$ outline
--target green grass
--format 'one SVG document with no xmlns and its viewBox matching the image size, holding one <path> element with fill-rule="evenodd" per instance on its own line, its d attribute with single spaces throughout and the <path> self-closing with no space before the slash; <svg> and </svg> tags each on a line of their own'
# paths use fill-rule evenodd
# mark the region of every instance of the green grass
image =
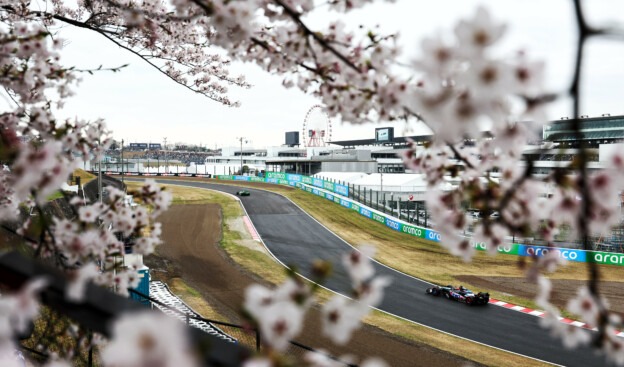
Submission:
<svg viewBox="0 0 624 367">
<path fill-rule="evenodd" d="M 426 327 L 405 321 L 375 310 L 364 321 L 386 331 L 413 341 L 430 345 L 436 348 L 480 363 L 487 366 L 500 366 L 523 367 L 543 366 L 543 363 L 487 347 L 432 330 Z M 193 195 L 189 197 L 178 197 L 174 202 L 178 203 L 199 202 L 213 198 L 224 206 L 223 236 L 221 245 L 232 259 L 249 271 L 277 285 L 286 279 L 286 273 L 283 267 L 267 254 L 243 246 L 238 243 L 242 238 L 240 233 L 231 229 L 227 224 L 228 220 L 235 218 L 243 213 L 232 208 L 232 204 L 238 206 L 238 202 L 227 195 L 217 195 L 213 197 L 203 193 L 204 199 L 198 199 L 191 193 L 185 190 L 176 190 L 173 195 Z M 397 232 L 393 233 L 382 225 L 365 219 L 354 212 L 328 202 L 324 199 L 316 197 L 302 191 L 276 186 L 273 191 L 285 194 L 305 210 L 312 212 L 317 219 L 328 220 L 335 226 L 346 226 L 340 234 L 344 238 L 356 232 L 367 238 L 374 237 L 376 241 L 388 242 L 414 240 L 414 238 Z M 408 244 L 438 255 L 450 256 L 441 249 L 423 241 L 417 241 L 417 245 Z M 320 290 L 317 299 L 322 303 L 331 297 L 331 292 Z M 339 219 L 331 221 L 332 215 L 337 215 Z M 169 189 L 175 190 L 174 186 L 169 186 Z"/>
</svg>

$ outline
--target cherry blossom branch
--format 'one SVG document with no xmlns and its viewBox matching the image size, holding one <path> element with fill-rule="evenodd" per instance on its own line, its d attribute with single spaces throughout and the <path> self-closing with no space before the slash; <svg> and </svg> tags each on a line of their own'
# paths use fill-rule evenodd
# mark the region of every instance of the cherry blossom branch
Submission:
<svg viewBox="0 0 624 367">
<path fill-rule="evenodd" d="M 579 174 L 578 183 L 581 196 L 581 209 L 578 215 L 577 224 L 579 228 L 579 234 L 585 250 L 592 250 L 589 239 L 588 218 L 591 218 L 592 198 L 589 191 L 588 172 L 587 167 L 588 157 L 582 132 L 582 124 L 580 118 L 580 104 L 581 72 L 583 65 L 583 58 L 586 41 L 593 36 L 602 34 L 587 24 L 580 0 L 573 0 L 577 27 L 579 32 L 577 43 L 574 74 L 570 89 L 570 94 L 573 101 L 573 117 L 572 124 L 575 138 L 580 144 L 578 156 L 578 168 Z M 598 285 L 600 278 L 599 268 L 596 263 L 588 261 L 587 265 L 589 273 L 588 288 L 599 309 L 598 328 L 598 333 L 594 341 L 595 345 L 600 348 L 603 344 L 608 320 L 607 311 L 603 303 L 600 299 Z"/>
<path fill-rule="evenodd" d="M 323 47 L 333 54 L 344 63 L 358 73 L 361 72 L 360 68 L 351 62 L 348 58 L 338 51 L 332 46 L 316 32 L 314 32 L 308 28 L 306 24 L 302 21 L 299 14 L 293 9 L 288 5 L 281 0 L 273 0 L 283 8 L 286 12 L 299 26 L 303 31 L 306 35 L 310 36 L 314 39 Z"/>
<path fill-rule="evenodd" d="M 473 164 L 457 150 L 454 144 L 447 142 L 446 145 L 451 149 L 454 154 L 455 158 L 464 163 L 468 168 L 473 169 L 475 168 Z"/>
</svg>

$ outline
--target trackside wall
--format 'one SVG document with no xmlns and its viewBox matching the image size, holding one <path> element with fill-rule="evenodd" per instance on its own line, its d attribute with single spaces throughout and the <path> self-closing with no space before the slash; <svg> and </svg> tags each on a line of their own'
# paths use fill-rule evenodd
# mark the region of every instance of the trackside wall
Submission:
<svg viewBox="0 0 624 367">
<path fill-rule="evenodd" d="M 439 243 L 442 239 L 440 233 L 428 228 L 413 225 L 364 205 L 348 198 L 348 186 L 308 176 L 278 172 L 267 172 L 265 177 L 226 175 L 219 175 L 215 177 L 220 180 L 226 180 L 256 182 L 262 182 L 295 186 L 305 191 L 357 212 L 361 215 L 377 222 L 384 224 L 389 228 L 419 238 Z M 599 264 L 624 266 L 624 254 L 618 253 L 604 252 L 528 245 L 517 243 L 510 243 L 499 247 L 498 252 L 502 254 L 529 257 L 541 257 L 556 250 L 560 257 L 569 261 L 582 262 L 590 262 Z M 471 245 L 478 251 L 486 251 L 487 243 L 471 241 Z"/>
</svg>

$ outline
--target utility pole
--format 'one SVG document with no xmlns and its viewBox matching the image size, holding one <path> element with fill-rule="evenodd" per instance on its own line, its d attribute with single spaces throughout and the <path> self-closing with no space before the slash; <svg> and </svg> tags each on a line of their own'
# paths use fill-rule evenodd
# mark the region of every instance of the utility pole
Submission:
<svg viewBox="0 0 624 367">
<path fill-rule="evenodd" d="M 121 144 L 121 176 L 122 186 L 124 183 L 124 158 L 123 154 L 124 144 L 124 140 L 122 137 Z"/>
<path fill-rule="evenodd" d="M 239 137 L 237 138 L 240 142 L 240 174 L 243 175 L 243 141 L 247 142 L 247 140 L 243 137 Z"/>
<path fill-rule="evenodd" d="M 165 164 L 165 173 L 167 173 L 168 164 L 167 155 L 167 139 L 165 136 L 164 141 L 164 146 Z"/>
<path fill-rule="evenodd" d="M 102 157 L 98 154 L 96 157 L 98 161 L 98 191 L 99 201 L 102 202 L 103 200 L 102 196 L 103 192 L 102 187 L 102 174 L 101 165 Z"/>
</svg>

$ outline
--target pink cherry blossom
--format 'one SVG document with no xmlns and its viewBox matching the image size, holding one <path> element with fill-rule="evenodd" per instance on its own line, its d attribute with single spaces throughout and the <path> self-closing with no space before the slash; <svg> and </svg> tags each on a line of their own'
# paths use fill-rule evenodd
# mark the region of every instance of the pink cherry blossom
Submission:
<svg viewBox="0 0 624 367">
<path fill-rule="evenodd" d="M 163 367 L 196 366 L 196 361 L 190 348 L 185 325 L 177 320 L 160 313 L 150 312 L 140 312 L 121 316 L 112 326 L 112 340 L 103 347 L 101 354 L 102 361 L 106 365 L 122 367 L 142 367 L 156 364 Z"/>
</svg>

